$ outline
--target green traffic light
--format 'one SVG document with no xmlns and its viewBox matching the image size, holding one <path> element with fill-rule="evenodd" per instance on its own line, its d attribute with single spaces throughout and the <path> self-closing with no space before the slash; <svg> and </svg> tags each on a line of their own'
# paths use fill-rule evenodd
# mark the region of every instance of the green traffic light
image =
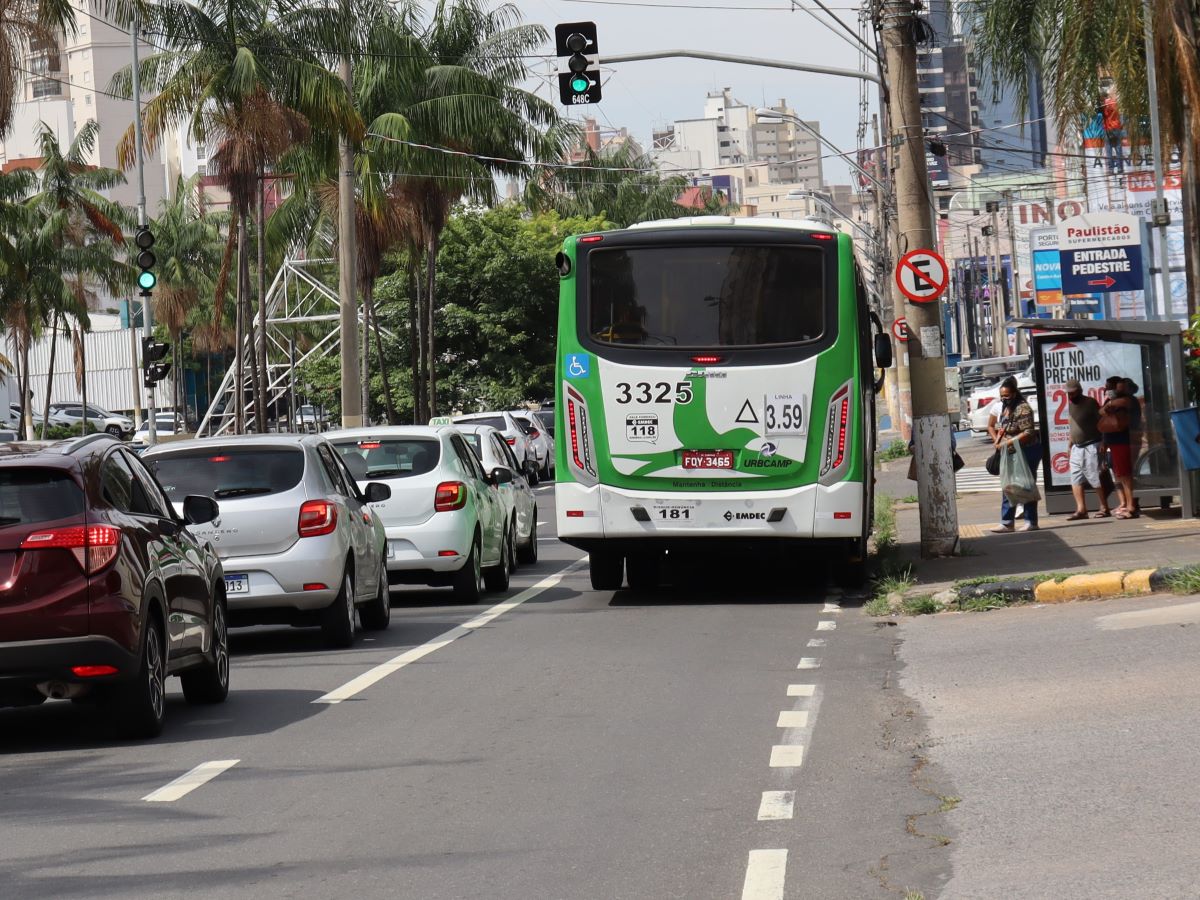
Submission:
<svg viewBox="0 0 1200 900">
<path fill-rule="evenodd" d="M 139 287 L 144 290 L 151 290 L 155 285 L 157 280 L 155 274 L 149 271 L 144 271 L 139 274 L 138 282 Z"/>
<path fill-rule="evenodd" d="M 590 84 L 590 80 L 581 75 L 576 75 L 570 82 L 572 90 L 578 93 L 583 93 L 589 90 Z"/>
</svg>

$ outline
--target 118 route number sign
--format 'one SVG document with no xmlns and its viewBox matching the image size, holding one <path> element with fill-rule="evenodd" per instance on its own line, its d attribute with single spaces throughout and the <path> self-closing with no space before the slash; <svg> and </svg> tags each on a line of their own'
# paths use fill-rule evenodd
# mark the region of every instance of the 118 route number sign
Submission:
<svg viewBox="0 0 1200 900">
<path fill-rule="evenodd" d="M 895 271 L 895 280 L 901 292 L 913 303 L 926 303 L 935 301 L 945 291 L 949 281 L 949 270 L 943 258 L 932 250 L 918 249 L 904 254 L 898 262 Z"/>
</svg>

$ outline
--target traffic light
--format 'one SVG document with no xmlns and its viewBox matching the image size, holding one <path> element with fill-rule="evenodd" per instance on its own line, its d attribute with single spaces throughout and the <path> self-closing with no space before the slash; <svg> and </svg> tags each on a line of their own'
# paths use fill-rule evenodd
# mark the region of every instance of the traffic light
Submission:
<svg viewBox="0 0 1200 900">
<path fill-rule="evenodd" d="M 157 282 L 157 278 L 153 270 L 156 261 L 156 257 L 152 250 L 155 240 L 153 235 L 147 226 L 141 226 L 135 236 L 135 244 L 138 249 L 137 264 L 140 270 L 138 277 L 138 284 L 141 296 L 149 297 Z"/>
<path fill-rule="evenodd" d="M 600 73 L 598 67 L 598 57 L 597 28 L 594 22 L 556 24 L 555 32 L 556 42 L 556 55 L 560 58 L 567 57 L 567 71 L 559 74 L 560 99 L 564 105 L 571 106 L 598 103 L 601 99 Z"/>
<path fill-rule="evenodd" d="M 146 388 L 152 388 L 158 382 L 166 377 L 171 367 L 171 363 L 162 361 L 171 346 L 164 342 L 157 341 L 151 337 L 143 337 L 142 344 L 143 383 Z"/>
</svg>

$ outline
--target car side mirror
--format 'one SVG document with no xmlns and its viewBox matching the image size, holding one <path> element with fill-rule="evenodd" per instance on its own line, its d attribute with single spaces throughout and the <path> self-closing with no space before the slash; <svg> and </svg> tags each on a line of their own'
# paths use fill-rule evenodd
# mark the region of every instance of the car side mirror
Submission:
<svg viewBox="0 0 1200 900">
<path fill-rule="evenodd" d="M 506 467 L 495 467 L 490 474 L 490 479 L 491 483 L 497 486 L 504 484 L 512 483 L 514 479 L 513 471 Z"/>
<path fill-rule="evenodd" d="M 369 503 L 377 503 L 389 500 L 392 494 L 391 489 L 388 485 L 377 482 L 371 482 L 366 485 L 365 492 L 365 500 Z"/>
<path fill-rule="evenodd" d="M 893 349 L 890 336 L 884 333 L 877 333 L 874 337 L 874 349 L 875 363 L 878 368 L 888 368 L 892 366 L 893 362 Z"/>
<path fill-rule="evenodd" d="M 188 495 L 183 502 L 183 518 L 188 525 L 194 525 L 210 523 L 219 517 L 219 506 L 216 500 L 210 497 L 201 495 Z"/>
</svg>

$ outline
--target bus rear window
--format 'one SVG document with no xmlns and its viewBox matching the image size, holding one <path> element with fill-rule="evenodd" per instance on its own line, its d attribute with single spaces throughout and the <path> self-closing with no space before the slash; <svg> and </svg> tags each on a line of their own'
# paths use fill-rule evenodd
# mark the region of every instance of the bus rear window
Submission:
<svg viewBox="0 0 1200 900">
<path fill-rule="evenodd" d="M 736 244 L 731 245 L 636 247 L 592 250 L 587 257 L 589 272 L 588 320 L 591 339 L 605 343 L 663 349 L 791 344 L 815 341 L 823 335 L 825 314 L 825 253 L 818 247 Z"/>
</svg>

